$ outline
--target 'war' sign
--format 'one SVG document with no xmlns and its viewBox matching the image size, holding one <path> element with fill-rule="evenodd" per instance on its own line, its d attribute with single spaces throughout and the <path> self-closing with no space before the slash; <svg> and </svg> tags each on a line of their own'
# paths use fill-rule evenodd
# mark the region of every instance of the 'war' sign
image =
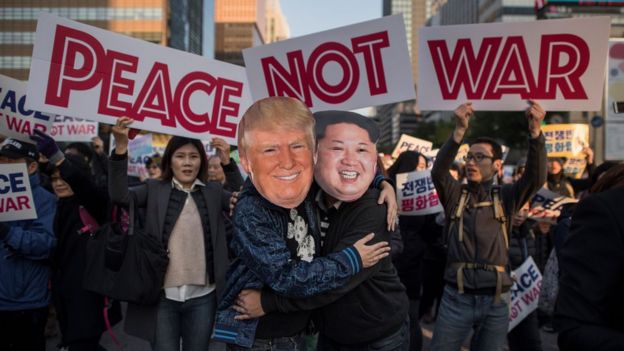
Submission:
<svg viewBox="0 0 624 351">
<path fill-rule="evenodd" d="M 244 68 L 142 41 L 47 14 L 41 14 L 38 21 L 28 87 L 29 103 L 32 108 L 53 112 L 60 115 L 83 116 L 96 121 L 113 125 L 120 116 L 128 116 L 135 120 L 133 127 L 141 129 L 200 139 L 210 134 L 221 137 L 232 144 L 236 144 L 237 125 L 242 114 L 251 103 Z"/>
<path fill-rule="evenodd" d="M 415 95 L 405 31 L 402 16 L 396 15 L 266 45 L 250 48 L 243 51 L 244 58 L 248 77 L 254 100 L 270 96 L 290 96 L 303 101 L 313 111 L 333 109 L 353 109 L 406 100 L 414 99 Z"/>
<path fill-rule="evenodd" d="M 58 142 L 62 141 L 65 142 L 90 142 L 94 137 L 98 136 L 98 122 L 89 121 L 84 119 L 58 115 L 55 116 L 50 135 Z"/>
<path fill-rule="evenodd" d="M 34 111 L 27 108 L 26 93 L 26 83 L 0 74 L 0 135 L 32 143 L 30 137 L 36 128 L 44 132 L 49 132 L 53 122 L 52 114 L 45 114 L 38 111 Z"/>
<path fill-rule="evenodd" d="M 420 108 L 424 110 L 453 110 L 459 103 L 470 100 L 477 110 L 519 110 L 527 108 L 526 99 L 538 99 L 546 110 L 585 111 L 600 110 L 603 92 L 610 24 L 610 17 L 588 17 L 572 19 L 448 26 L 424 27 L 419 30 L 419 86 L 427 88 L 418 90 Z"/>
<path fill-rule="evenodd" d="M 532 257 L 530 255 L 522 265 L 512 272 L 511 276 L 515 280 L 510 292 L 511 296 L 509 322 L 508 330 L 512 330 L 519 323 L 538 307 L 539 297 L 541 289 L 542 276 Z"/>
<path fill-rule="evenodd" d="M 31 189 L 28 172 L 25 164 L 0 164 L 0 222 L 30 219 L 38 218 L 37 216 Z"/>
</svg>

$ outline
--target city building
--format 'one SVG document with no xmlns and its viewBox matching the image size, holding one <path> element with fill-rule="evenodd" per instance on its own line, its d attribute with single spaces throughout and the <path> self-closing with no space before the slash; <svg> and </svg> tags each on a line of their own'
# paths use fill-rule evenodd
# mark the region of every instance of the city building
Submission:
<svg viewBox="0 0 624 351">
<path fill-rule="evenodd" d="M 73 20 L 155 43 L 202 55 L 203 17 L 203 0 L 50 0 L 46 1 L 26 0 L 2 0 L 0 4 L 0 73 L 21 80 L 27 80 L 30 65 L 38 14 L 42 12 L 52 13 Z"/>
<path fill-rule="evenodd" d="M 289 29 L 285 18 L 282 13 L 279 0 L 215 0 L 215 59 L 243 66 L 244 62 L 241 50 L 251 47 L 289 38 Z"/>
</svg>

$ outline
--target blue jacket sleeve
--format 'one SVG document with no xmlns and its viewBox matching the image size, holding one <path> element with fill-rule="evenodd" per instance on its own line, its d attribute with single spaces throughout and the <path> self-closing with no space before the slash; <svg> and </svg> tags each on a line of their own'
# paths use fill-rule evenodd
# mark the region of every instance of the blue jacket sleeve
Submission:
<svg viewBox="0 0 624 351">
<path fill-rule="evenodd" d="M 284 234 L 279 231 L 280 226 L 274 220 L 276 215 L 246 199 L 238 203 L 236 209 L 237 215 L 234 221 L 235 234 L 232 243 L 232 248 L 236 256 L 266 285 L 278 294 L 290 297 L 305 297 L 310 296 L 340 287 L 348 283 L 351 278 L 361 270 L 361 259 L 353 246 L 347 247 L 339 252 L 320 258 L 316 258 L 309 262 L 292 259 L 291 254 L 284 239 Z"/>
<path fill-rule="evenodd" d="M 33 198 L 35 199 L 36 209 L 38 217 L 24 225 L 17 225 L 23 221 L 13 222 L 8 222 L 9 229 L 8 233 L 4 239 L 4 243 L 16 254 L 25 258 L 33 260 L 43 260 L 48 259 L 56 243 L 56 239 L 53 230 L 54 219 L 56 212 L 56 201 L 52 195 L 46 193 L 46 198 L 39 198 L 33 192 Z"/>
</svg>

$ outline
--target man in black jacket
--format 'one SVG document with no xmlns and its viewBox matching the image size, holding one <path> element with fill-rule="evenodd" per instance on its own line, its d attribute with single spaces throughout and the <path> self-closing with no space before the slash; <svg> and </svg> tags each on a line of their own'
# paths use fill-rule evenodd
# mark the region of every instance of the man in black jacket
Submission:
<svg viewBox="0 0 624 351">
<path fill-rule="evenodd" d="M 447 261 L 444 278 L 446 283 L 432 341 L 432 350 L 458 350 L 471 329 L 475 330 L 472 342 L 473 350 L 499 350 L 504 343 L 507 332 L 509 311 L 508 306 L 509 292 L 512 282 L 507 269 L 510 224 L 508 219 L 521 208 L 546 181 L 546 162 L 545 141 L 539 126 L 546 113 L 537 102 L 531 100 L 526 113 L 530 136 L 526 170 L 520 179 L 513 184 L 500 186 L 493 184 L 494 177 L 502 166 L 502 150 L 500 144 L 489 138 L 478 138 L 471 145 L 465 159 L 468 184 L 463 185 L 450 176 L 449 171 L 468 127 L 470 117 L 474 111 L 470 102 L 461 105 L 455 110 L 456 126 L 452 135 L 439 151 L 432 170 L 432 178 L 445 210 L 448 248 Z"/>
<path fill-rule="evenodd" d="M 315 179 L 322 188 L 316 190 L 316 200 L 319 207 L 323 234 L 321 255 L 325 255 L 342 250 L 373 231 L 376 241 L 391 239 L 386 227 L 386 206 L 377 204 L 378 190 L 368 188 L 375 174 L 377 151 L 375 146 L 380 132 L 373 121 L 355 113 L 343 111 L 326 111 L 315 114 L 318 145 L 318 160 L 315 167 Z M 316 309 L 315 322 L 320 332 L 319 349 L 328 350 L 353 350 L 372 349 L 384 351 L 397 350 L 407 350 L 409 346 L 409 322 L 407 314 L 408 299 L 389 256 L 373 267 L 364 269 L 352 278 L 346 286 L 326 293 L 303 299 L 289 299 L 266 289 L 262 291 L 261 306 L 252 306 L 251 299 L 240 298 L 238 309 L 248 317 L 254 316 L 250 311 L 254 310 L 262 313 L 280 312 L 284 313 Z"/>
</svg>

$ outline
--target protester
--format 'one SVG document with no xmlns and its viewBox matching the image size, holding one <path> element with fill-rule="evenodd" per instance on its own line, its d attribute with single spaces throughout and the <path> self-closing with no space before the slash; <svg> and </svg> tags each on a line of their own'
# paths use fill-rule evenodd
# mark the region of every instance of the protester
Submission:
<svg viewBox="0 0 624 351">
<path fill-rule="evenodd" d="M 155 306 L 142 306 L 129 304 L 126 318 L 125 329 L 130 334 L 151 341 L 154 350 L 179 350 L 181 339 L 185 350 L 208 350 L 216 307 L 225 285 L 225 274 L 229 265 L 223 222 L 220 215 L 222 210 L 229 209 L 229 193 L 223 190 L 220 184 L 206 181 L 207 158 L 201 141 L 180 137 L 173 137 L 168 143 L 163 156 L 162 165 L 164 172 L 160 180 L 150 179 L 135 188 L 127 189 L 128 127 L 132 122 L 131 118 L 121 117 L 113 128 L 116 144 L 109 161 L 109 196 L 114 203 L 127 204 L 132 196 L 135 207 L 146 209 L 145 233 L 156 237 L 168 250 L 169 262 L 165 276 L 162 297 Z"/>
<path fill-rule="evenodd" d="M 606 172 L 591 189 L 591 194 L 579 202 L 573 216 L 570 233 L 561 250 L 559 265 L 561 273 L 558 297 L 555 314 L 555 325 L 559 333 L 558 343 L 561 350 L 572 351 L 597 350 L 624 350 L 624 323 L 621 317 L 624 313 L 624 305 L 621 296 L 624 286 L 624 220 L 622 202 L 624 198 L 624 165 L 618 165 Z"/>
<path fill-rule="evenodd" d="M 572 185 L 564 173 L 564 169 L 565 159 L 561 158 L 549 157 L 548 162 L 547 188 L 552 191 L 560 195 L 573 198 L 575 197 L 575 193 Z"/>
<path fill-rule="evenodd" d="M 119 303 L 115 303 L 105 317 L 104 313 L 105 301 L 103 296 L 83 289 L 82 284 L 87 258 L 86 254 L 88 237 L 95 231 L 97 226 L 107 221 L 108 193 L 94 184 L 88 162 L 84 157 L 71 153 L 61 154 L 53 138 L 39 131 L 33 137 L 37 142 L 38 149 L 49 159 L 58 159 L 52 165 L 51 183 L 55 194 L 59 200 L 54 225 L 54 231 L 57 238 L 57 245 L 52 260 L 52 277 L 51 282 L 54 305 L 61 332 L 60 347 L 65 347 L 68 351 L 81 350 L 98 350 L 101 334 L 106 328 L 105 318 L 110 317 L 109 322 L 115 323 L 121 319 L 121 311 Z"/>
<path fill-rule="evenodd" d="M 499 350 L 504 343 L 508 326 L 509 310 L 509 292 L 512 282 L 506 267 L 508 260 L 508 246 L 509 218 L 521 208 L 546 181 L 546 162 L 545 141 L 539 126 L 546 113 L 536 101 L 530 100 L 526 115 L 530 137 L 526 171 L 516 183 L 499 186 L 493 185 L 493 179 L 502 165 L 502 147 L 490 138 L 478 138 L 471 143 L 469 151 L 465 157 L 467 184 L 463 185 L 452 178 L 449 170 L 469 125 L 469 120 L 474 111 L 471 102 L 463 103 L 455 110 L 456 126 L 451 136 L 439 151 L 432 170 L 432 177 L 442 203 L 445 209 L 448 249 L 445 277 L 446 285 L 437 319 L 432 342 L 432 350 L 458 350 L 469 333 L 473 328 L 472 349 L 477 350 Z"/>
<path fill-rule="evenodd" d="M 337 252 L 349 246 L 372 231 L 378 235 L 377 240 L 390 240 L 390 235 L 387 230 L 385 206 L 377 204 L 379 191 L 368 187 L 374 176 L 377 156 L 376 145 L 379 135 L 379 129 L 372 120 L 355 113 L 344 111 L 326 111 L 315 113 L 318 148 L 318 160 L 315 167 L 315 179 L 322 189 L 315 189 L 316 199 L 320 212 L 327 215 L 329 221 L 321 250 L 322 255 Z M 315 323 L 319 330 L 318 348 L 322 350 L 409 350 L 409 332 L 407 296 L 390 259 L 386 258 L 376 265 L 360 272 L 344 287 L 304 299 L 289 299 L 266 289 L 252 301 L 246 296 L 240 299 L 236 309 L 246 317 L 258 317 L 248 313 L 259 309 L 260 314 L 275 312 L 291 312 L 317 309 Z"/>
<path fill-rule="evenodd" d="M 216 154 L 208 158 L 208 180 L 221 183 L 226 190 L 233 192 L 240 191 L 243 184 L 243 179 L 236 163 L 233 158 L 230 157 L 230 145 L 222 139 L 214 137 L 209 144 L 216 150 Z"/>
<path fill-rule="evenodd" d="M 37 160 L 39 156 L 35 145 L 12 139 L 6 139 L 0 148 L 0 164 L 24 163 L 27 167 L 37 219 L 0 222 L 0 349 L 8 351 L 28 350 L 37 351 L 45 351 L 46 347 L 44 334 L 50 301 L 48 285 L 49 277 L 49 260 L 56 242 L 53 230 L 53 224 L 56 211 L 56 198 L 40 186 Z"/>
<path fill-rule="evenodd" d="M 312 184 L 315 145 L 314 130 L 314 120 L 308 108 L 300 100 L 284 97 L 271 97 L 257 101 L 250 106 L 239 123 L 238 144 L 241 163 L 249 175 L 236 206 L 234 219 L 235 233 L 231 246 L 237 258 L 233 263 L 228 276 L 228 286 L 218 312 L 214 338 L 229 343 L 228 348 L 237 350 L 297 350 L 303 342 L 302 335 L 308 324 L 312 312 L 275 313 L 251 320 L 235 320 L 237 312 L 231 308 L 243 289 L 261 289 L 264 285 L 277 293 L 292 297 L 305 297 L 331 290 L 345 285 L 364 268 L 372 266 L 387 255 L 387 241 L 368 246 L 364 244 L 371 240 L 372 234 L 339 251 L 322 257 L 315 257 L 320 251 L 320 235 L 313 193 L 309 191 Z"/>
<path fill-rule="evenodd" d="M 421 216 L 399 216 L 399 226 L 404 246 L 404 252 L 394 260 L 401 282 L 405 285 L 409 303 L 410 335 L 410 350 L 422 350 L 422 333 L 419 321 L 420 317 L 419 311 L 423 278 L 423 260 L 427 247 L 428 242 L 434 243 L 436 236 L 441 237 L 441 227 L 436 224 L 436 214 Z M 388 170 L 389 177 L 396 182 L 396 174 L 405 173 L 417 171 L 425 171 L 428 166 L 427 158 L 418 152 L 409 150 L 401 153 L 395 162 Z"/>
</svg>

